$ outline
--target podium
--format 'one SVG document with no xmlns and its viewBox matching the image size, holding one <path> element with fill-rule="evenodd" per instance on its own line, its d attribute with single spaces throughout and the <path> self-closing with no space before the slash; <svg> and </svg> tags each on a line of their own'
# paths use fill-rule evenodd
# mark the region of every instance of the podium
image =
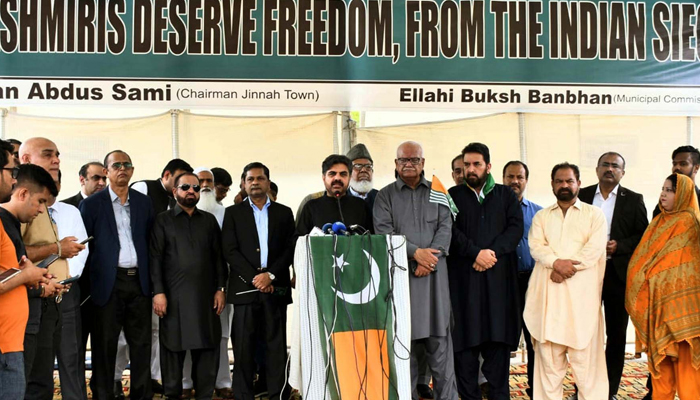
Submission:
<svg viewBox="0 0 700 400">
<path fill-rule="evenodd" d="M 296 286 L 299 294 L 292 323 L 290 385 L 299 390 L 304 399 L 411 400 L 410 349 L 411 328 L 409 288 L 408 279 L 409 275 L 405 237 L 394 235 L 363 235 L 347 236 L 323 235 L 301 237 L 297 240 L 294 262 L 297 277 Z"/>
</svg>

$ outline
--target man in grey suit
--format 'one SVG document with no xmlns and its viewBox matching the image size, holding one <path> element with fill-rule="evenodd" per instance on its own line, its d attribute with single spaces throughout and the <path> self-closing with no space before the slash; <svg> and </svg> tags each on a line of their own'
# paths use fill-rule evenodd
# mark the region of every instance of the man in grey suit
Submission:
<svg viewBox="0 0 700 400">
<path fill-rule="evenodd" d="M 417 398 L 415 391 L 419 374 L 418 359 L 414 349 L 418 345 L 424 346 L 434 383 L 434 397 L 438 400 L 458 400 L 454 368 L 452 340 L 450 329 L 451 306 L 445 257 L 451 241 L 452 217 L 451 212 L 446 206 L 430 201 L 431 183 L 424 178 L 423 169 L 425 162 L 421 145 L 415 142 L 404 142 L 397 150 L 396 166 L 397 180 L 381 190 L 376 198 L 373 210 L 374 225 L 376 234 L 396 234 L 405 235 L 411 273 L 409 281 L 411 297 L 411 373 L 413 396 Z"/>
</svg>

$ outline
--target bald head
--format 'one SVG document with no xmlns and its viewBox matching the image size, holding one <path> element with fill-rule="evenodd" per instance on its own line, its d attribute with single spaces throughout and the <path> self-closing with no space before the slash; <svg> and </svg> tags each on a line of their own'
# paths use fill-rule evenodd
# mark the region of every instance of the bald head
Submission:
<svg viewBox="0 0 700 400">
<path fill-rule="evenodd" d="M 417 142 L 413 141 L 407 141 L 400 144 L 397 149 L 397 158 L 405 157 L 405 154 L 409 153 L 415 156 L 423 158 L 423 149 L 421 144 Z"/>
<path fill-rule="evenodd" d="M 58 181 L 58 177 L 60 165 L 59 152 L 55 143 L 48 139 L 40 137 L 36 137 L 26 140 L 20 147 L 19 152 L 20 162 L 23 164 L 32 164 L 40 166 L 50 173 L 54 181 Z"/>
<path fill-rule="evenodd" d="M 395 161 L 397 175 L 407 184 L 413 188 L 417 186 L 421 178 L 424 166 L 423 150 L 421 145 L 419 143 L 412 141 L 408 141 L 399 145 L 397 152 L 397 157 Z"/>
</svg>

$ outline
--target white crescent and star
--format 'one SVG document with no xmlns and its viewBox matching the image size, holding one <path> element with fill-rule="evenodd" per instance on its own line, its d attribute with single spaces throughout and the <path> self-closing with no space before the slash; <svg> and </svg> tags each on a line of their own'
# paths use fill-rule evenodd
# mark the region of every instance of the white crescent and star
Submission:
<svg viewBox="0 0 700 400">
<path fill-rule="evenodd" d="M 331 288 L 338 297 L 347 303 L 358 305 L 371 302 L 378 294 L 381 276 L 379 268 L 375 260 L 367 251 L 363 251 L 365 255 L 370 262 L 371 270 L 371 278 L 365 287 L 361 291 L 349 294 L 339 291 L 332 287 Z M 340 255 L 339 257 L 335 257 L 335 264 L 331 265 L 334 269 L 337 265 L 343 272 L 343 267 L 349 265 L 344 259 L 344 255 Z"/>
</svg>

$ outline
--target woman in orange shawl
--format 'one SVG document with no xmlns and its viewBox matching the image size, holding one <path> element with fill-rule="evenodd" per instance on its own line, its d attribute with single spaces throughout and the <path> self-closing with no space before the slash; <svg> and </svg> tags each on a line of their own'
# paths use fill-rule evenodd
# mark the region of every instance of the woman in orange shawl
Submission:
<svg viewBox="0 0 700 400">
<path fill-rule="evenodd" d="M 673 399 L 677 391 L 681 399 L 700 399 L 700 302 L 700 211 L 693 181 L 684 175 L 673 174 L 665 181 L 659 204 L 661 211 L 650 223 L 632 257 L 628 269 L 626 293 L 626 307 L 637 331 L 637 344 L 648 356 L 648 364 L 652 379 L 653 399 Z"/>
</svg>

